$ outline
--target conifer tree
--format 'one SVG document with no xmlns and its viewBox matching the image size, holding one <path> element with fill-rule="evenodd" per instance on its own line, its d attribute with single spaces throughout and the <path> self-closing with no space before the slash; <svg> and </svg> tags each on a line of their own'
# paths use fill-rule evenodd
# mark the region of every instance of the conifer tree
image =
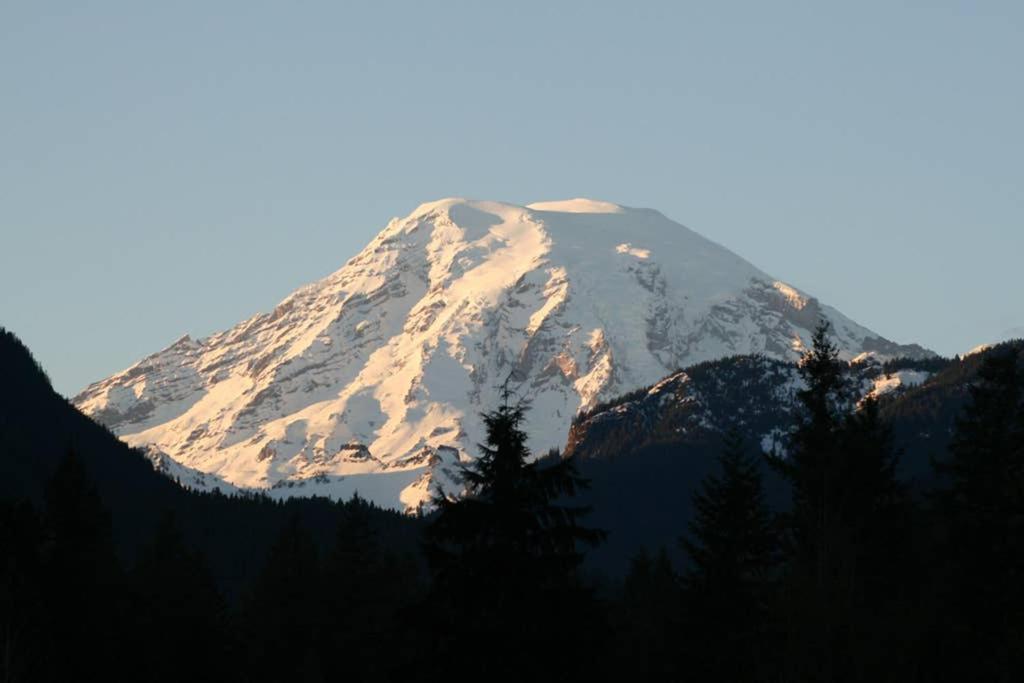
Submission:
<svg viewBox="0 0 1024 683">
<path fill-rule="evenodd" d="M 792 501 L 785 519 L 784 545 L 787 557 L 787 573 L 784 598 L 786 631 L 782 657 L 786 665 L 785 678 L 834 681 L 836 669 L 836 650 L 843 637 L 837 633 L 843 623 L 833 591 L 832 574 L 836 523 L 834 497 L 842 482 L 838 480 L 840 408 L 847 392 L 837 348 L 829 338 L 829 326 L 823 320 L 813 333 L 812 346 L 801 359 L 799 370 L 804 386 L 796 393 L 801 409 L 800 418 L 788 438 L 786 453 L 772 456 L 771 462 L 790 484 Z"/>
<path fill-rule="evenodd" d="M 157 681 L 176 681 L 181 679 L 181 670 L 166 665 L 167 652 L 188 654 L 189 677 L 198 680 L 223 680 L 228 671 L 231 638 L 226 624 L 226 605 L 200 553 L 187 547 L 173 515 L 167 512 L 160 520 L 151 543 L 141 551 L 131 576 L 133 625 L 136 638 L 133 648 L 138 664 L 134 674 L 138 680 Z"/>
<path fill-rule="evenodd" d="M 466 494 L 458 499 L 442 494 L 433 499 L 439 514 L 427 532 L 426 552 L 433 576 L 432 602 L 439 633 L 449 636 L 435 647 L 466 653 L 463 659 L 469 673 L 506 674 L 518 666 L 521 673 L 539 672 L 546 657 L 552 662 L 572 659 L 572 639 L 582 637 L 585 629 L 572 627 L 576 620 L 583 618 L 590 603 L 575 573 L 581 559 L 581 544 L 598 543 L 603 533 L 582 527 L 580 520 L 587 510 L 563 502 L 587 484 L 577 473 L 572 461 L 552 455 L 544 466 L 531 461 L 524 430 L 525 406 L 512 402 L 506 386 L 500 407 L 482 415 L 487 432 L 486 442 L 480 445 L 481 456 L 461 469 Z"/>
<path fill-rule="evenodd" d="M 805 352 L 798 368 L 804 385 L 796 395 L 802 409 L 801 420 L 789 437 L 787 452 L 784 457 L 773 457 L 772 462 L 789 481 L 792 487 L 792 509 L 789 519 L 794 551 L 803 555 L 802 560 L 812 571 L 811 579 L 820 590 L 827 581 L 830 529 L 836 523 L 834 497 L 842 482 L 838 481 L 837 454 L 839 445 L 843 403 L 848 399 L 849 389 L 838 354 L 838 348 L 829 337 L 829 323 L 822 321 L 814 332 L 811 349 Z"/>
<path fill-rule="evenodd" d="M 908 503 L 906 487 L 896 479 L 898 455 L 893 446 L 891 428 L 881 420 L 878 399 L 869 396 L 845 418 L 840 437 L 840 456 L 837 466 L 841 486 L 837 494 L 838 514 L 849 544 L 841 550 L 853 560 L 847 570 L 847 581 L 873 594 L 880 594 L 895 586 L 890 573 L 905 550 L 904 536 L 908 531 Z"/>
<path fill-rule="evenodd" d="M 902 654 L 879 639 L 883 616 L 892 603 L 887 591 L 897 585 L 898 553 L 906 526 L 906 494 L 895 478 L 895 457 L 888 428 L 880 420 L 877 404 L 870 399 L 855 407 L 849 381 L 826 322 L 820 323 L 813 336 L 813 343 L 800 362 L 800 372 L 805 385 L 797 394 L 803 413 L 788 441 L 788 452 L 771 460 L 791 485 L 792 505 L 786 518 L 788 561 L 787 599 L 789 633 L 787 662 L 789 677 L 831 680 L 856 680 L 867 676 L 862 670 L 884 660 L 890 669 Z"/>
<path fill-rule="evenodd" d="M 319 680 L 323 673 L 320 659 L 323 612 L 321 573 L 316 547 L 313 540 L 301 524 L 297 515 L 292 515 L 285 524 L 270 551 L 249 598 L 243 614 L 246 625 L 246 641 L 249 651 L 249 665 L 261 680 L 273 681 L 288 680 Z"/>
<path fill-rule="evenodd" d="M 947 631 L 943 650 L 952 656 L 943 666 L 980 680 L 1011 681 L 1024 669 L 1024 370 L 1019 347 L 1007 346 L 991 350 L 980 369 L 976 383 L 970 387 L 970 399 L 956 425 L 948 460 L 935 464 L 949 479 L 949 487 L 937 496 L 938 509 L 944 519 L 949 538 L 942 554 L 949 566 L 946 621 Z M 969 669 L 960 669 L 965 662 L 971 662 Z"/>
<path fill-rule="evenodd" d="M 765 654 L 770 648 L 768 628 L 768 609 L 769 593 L 778 559 L 778 545 L 773 519 L 765 500 L 759 458 L 746 450 L 739 432 L 731 431 L 725 437 L 724 447 L 718 459 L 719 473 L 709 475 L 694 496 L 695 516 L 690 525 L 690 536 L 681 540 L 690 558 L 690 567 L 685 577 L 686 589 L 687 638 L 694 646 L 691 674 L 698 680 L 759 680 L 766 672 Z"/>
<path fill-rule="evenodd" d="M 333 548 L 325 560 L 323 601 L 326 614 L 326 669 L 338 678 L 344 677 L 361 680 L 393 677 L 394 660 L 402 644 L 391 637 L 395 633 L 397 616 L 401 608 L 414 594 L 414 574 L 406 564 L 382 547 L 370 518 L 370 504 L 357 495 L 343 505 Z M 333 656 L 344 651 L 344 657 Z"/>
<path fill-rule="evenodd" d="M 919 626 L 908 616 L 919 609 L 916 593 L 920 580 L 912 551 L 912 530 L 913 507 L 906 485 L 897 479 L 898 452 L 894 449 L 891 428 L 882 420 L 877 399 L 869 397 L 846 416 L 840 435 L 837 469 L 839 486 L 835 496 L 836 518 L 832 543 L 831 594 L 835 601 L 835 615 L 846 622 L 838 633 L 845 640 L 836 646 L 846 657 L 836 657 L 837 665 L 843 668 L 841 679 L 866 681 L 877 680 L 878 672 L 884 671 L 891 680 L 907 680 L 917 670 L 920 645 L 916 641 Z"/>
<path fill-rule="evenodd" d="M 41 580 L 43 535 L 41 522 L 35 509 L 27 501 L 15 504 L 0 500 L 0 681 L 21 681 L 42 680 L 45 669 L 45 631 L 47 626 L 43 584 Z"/>
<path fill-rule="evenodd" d="M 440 513 L 429 532 L 431 554 L 442 561 L 436 564 L 442 571 L 464 569 L 471 572 L 499 569 L 509 575 L 511 567 L 518 566 L 545 581 L 560 584 L 571 577 L 581 558 L 580 543 L 599 543 L 603 533 L 584 528 L 579 522 L 588 510 L 561 502 L 562 498 L 573 496 L 588 483 L 577 474 L 573 460 L 549 456 L 544 467 L 531 461 L 522 425 L 525 418 L 525 406 L 510 403 L 510 395 L 507 391 L 499 408 L 482 416 L 487 432 L 486 443 L 480 444 L 481 456 L 460 469 L 467 495 L 458 499 L 439 494 L 433 501 Z M 448 563 L 442 560 L 455 553 L 470 557 L 481 564 Z"/>
<path fill-rule="evenodd" d="M 678 585 L 678 578 L 667 553 L 666 549 L 662 547 L 653 557 L 643 548 L 631 559 L 629 571 L 625 579 L 623 588 L 626 600 L 636 604 L 662 602 Z"/>
<path fill-rule="evenodd" d="M 682 609 L 679 578 L 673 568 L 666 549 L 662 547 L 654 557 L 643 548 L 633 557 L 623 587 L 622 605 L 617 616 L 617 658 L 614 678 L 620 680 L 675 680 L 680 672 L 690 672 L 689 659 L 679 656 L 680 648 L 689 653 L 689 647 L 681 647 L 683 636 L 680 630 Z"/>
<path fill-rule="evenodd" d="M 117 679 L 127 674 L 119 668 L 126 660 L 116 656 L 117 645 L 122 639 L 127 603 L 124 576 L 114 551 L 110 516 L 77 454 L 70 450 L 59 464 L 47 487 L 44 519 L 46 539 L 43 569 L 49 623 L 51 676 L 59 680 L 108 678 Z"/>
<path fill-rule="evenodd" d="M 690 585 L 724 594 L 750 594 L 760 587 L 771 572 L 777 553 L 777 544 L 772 517 L 765 500 L 759 459 L 744 447 L 742 436 L 735 429 L 725 435 L 723 449 L 718 459 L 720 473 L 707 476 L 694 496 L 695 517 L 690 525 L 691 536 L 681 541 L 692 561 L 686 580 Z"/>
</svg>

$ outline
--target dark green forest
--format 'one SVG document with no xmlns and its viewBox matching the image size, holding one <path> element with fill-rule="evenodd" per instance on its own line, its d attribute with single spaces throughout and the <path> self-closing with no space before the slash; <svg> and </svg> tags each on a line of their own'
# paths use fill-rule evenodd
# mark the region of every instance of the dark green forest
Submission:
<svg viewBox="0 0 1024 683">
<path fill-rule="evenodd" d="M 802 378 L 783 451 L 765 454 L 750 434 L 731 428 L 702 443 L 652 442 L 618 459 L 589 462 L 553 453 L 537 458 L 526 449 L 529 411 L 507 391 L 496 394 L 478 459 L 464 468 L 465 495 L 439 491 L 429 514 L 408 517 L 356 498 L 347 502 L 202 494 L 184 490 L 53 391 L 44 372 L 13 333 L 0 332 L 0 681 L 134 680 L 285 681 L 486 679 L 728 681 L 1017 681 L 1024 667 L 1024 343 L 1007 343 L 966 359 L 925 361 L 934 379 L 895 398 L 867 399 L 850 411 L 854 380 L 822 325 L 798 368 Z"/>
</svg>

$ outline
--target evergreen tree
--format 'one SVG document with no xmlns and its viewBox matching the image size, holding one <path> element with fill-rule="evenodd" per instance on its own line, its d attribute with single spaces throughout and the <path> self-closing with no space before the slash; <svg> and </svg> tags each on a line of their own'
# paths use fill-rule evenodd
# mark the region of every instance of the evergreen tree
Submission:
<svg viewBox="0 0 1024 683">
<path fill-rule="evenodd" d="M 906 488 L 896 477 L 898 455 L 893 446 L 891 428 L 881 420 L 877 398 L 868 397 L 845 419 L 841 434 L 838 470 L 841 487 L 837 494 L 838 514 L 847 546 L 840 548 L 848 562 L 846 577 L 848 585 L 880 598 L 888 591 L 898 587 L 893 580 L 892 572 L 903 558 L 909 522 L 909 503 Z"/>
<path fill-rule="evenodd" d="M 772 516 L 765 500 L 759 459 L 744 447 L 742 436 L 733 429 L 725 435 L 723 449 L 718 459 L 720 473 L 707 476 L 694 496 L 695 517 L 690 524 L 691 535 L 681 542 L 691 558 L 691 567 L 687 575 L 688 585 L 723 594 L 754 594 L 763 585 L 771 572 L 777 555 L 777 544 Z"/>
<path fill-rule="evenodd" d="M 877 400 L 870 396 L 845 418 L 840 435 L 836 480 L 841 485 L 836 489 L 830 580 L 835 584 L 829 589 L 836 613 L 844 622 L 836 635 L 843 639 L 836 647 L 846 658 L 837 658 L 843 668 L 838 678 L 863 681 L 902 680 L 913 677 L 922 645 L 917 641 L 920 625 L 910 617 L 918 611 L 919 566 L 914 562 L 912 531 L 913 505 L 905 485 L 896 478 L 898 454 L 893 445 L 891 429 L 881 418 Z"/>
<path fill-rule="evenodd" d="M 30 681 L 43 679 L 45 670 L 45 632 L 47 624 L 43 590 L 44 586 L 41 581 L 42 561 L 41 551 L 43 540 L 42 524 L 35 509 L 27 502 L 15 504 L 0 501 L 0 681 Z"/>
<path fill-rule="evenodd" d="M 653 558 L 644 548 L 632 559 L 623 586 L 622 603 L 615 620 L 617 652 L 614 678 L 618 680 L 675 680 L 681 672 L 691 671 L 689 658 L 680 657 L 680 649 L 689 654 L 690 649 L 681 632 L 682 611 L 680 583 L 665 549 L 661 548 Z"/>
<path fill-rule="evenodd" d="M 246 629 L 245 638 L 249 653 L 249 668 L 257 680 L 276 681 L 286 680 L 315 681 L 322 679 L 322 639 L 324 618 L 321 575 L 316 546 L 296 515 L 292 515 L 287 521 L 270 550 L 243 612 Z"/>
<path fill-rule="evenodd" d="M 796 394 L 802 410 L 800 420 L 789 436 L 786 454 L 770 460 L 791 485 L 792 505 L 786 517 L 785 545 L 788 557 L 785 604 L 787 629 L 783 653 L 787 678 L 832 681 L 843 668 L 837 661 L 847 659 L 843 649 L 846 618 L 840 611 L 841 600 L 836 594 L 836 547 L 839 525 L 836 497 L 842 486 L 839 469 L 842 414 L 848 390 L 837 348 L 829 338 L 829 325 L 823 321 L 814 332 L 812 346 L 801 359 L 799 370 L 805 386 Z"/>
<path fill-rule="evenodd" d="M 398 615 L 404 604 L 411 600 L 416 588 L 414 570 L 409 564 L 382 548 L 370 519 L 371 505 L 357 495 L 344 505 L 336 533 L 334 546 L 326 560 L 324 570 L 324 607 L 326 611 L 326 653 L 327 669 L 337 678 L 346 677 L 358 680 L 394 677 L 395 657 L 404 655 L 402 640 L 392 637 L 396 632 Z M 335 655 L 345 652 L 343 658 Z"/>
<path fill-rule="evenodd" d="M 805 353 L 799 368 L 805 386 L 797 394 L 803 412 L 789 439 L 787 453 L 771 460 L 791 485 L 792 505 L 787 517 L 788 578 L 785 601 L 789 625 L 785 659 L 788 677 L 833 680 L 871 680 L 869 669 L 894 668 L 901 652 L 879 639 L 888 609 L 894 604 L 893 588 L 900 595 L 898 551 L 905 538 L 907 506 L 905 492 L 895 479 L 895 457 L 888 428 L 880 421 L 877 404 L 870 399 L 854 407 L 850 384 L 825 321 L 814 332 L 812 348 Z"/>
<path fill-rule="evenodd" d="M 151 543 L 142 550 L 131 575 L 133 624 L 136 637 L 132 653 L 139 662 L 132 674 L 136 680 L 159 681 L 178 681 L 183 675 L 179 668 L 167 666 L 168 653 L 179 653 L 185 657 L 189 680 L 224 681 L 229 672 L 228 665 L 232 658 L 231 638 L 226 621 L 226 606 L 201 555 L 187 547 L 173 515 L 167 513 L 159 523 Z"/>
<path fill-rule="evenodd" d="M 766 653 L 771 649 L 768 624 L 769 593 L 778 559 L 778 545 L 773 519 L 765 500 L 759 459 L 745 449 L 739 432 L 732 431 L 726 434 L 724 448 L 718 459 L 720 473 L 707 476 L 694 498 L 695 516 L 690 525 L 690 536 L 681 541 L 690 558 L 690 568 L 685 577 L 686 589 L 687 639 L 694 647 L 691 674 L 698 680 L 761 681 L 767 673 Z"/>
<path fill-rule="evenodd" d="M 576 571 L 581 559 L 581 544 L 598 542 L 603 534 L 583 527 L 579 522 L 586 509 L 565 504 L 562 499 L 573 495 L 587 483 L 579 477 L 571 460 L 551 456 L 543 465 L 531 461 L 522 424 L 526 413 L 522 404 L 512 404 L 505 389 L 500 408 L 482 415 L 487 431 L 486 443 L 480 446 L 482 456 L 460 470 L 466 489 L 464 497 L 435 496 L 438 516 L 427 532 L 426 552 L 433 576 L 432 621 L 442 640 L 434 645 L 442 651 L 458 652 L 468 674 L 538 673 L 550 666 L 561 672 L 583 663 L 575 659 L 581 640 L 587 637 L 587 620 L 592 604 L 587 593 L 582 589 Z"/>
<path fill-rule="evenodd" d="M 811 579 L 820 590 L 826 585 L 829 562 L 830 529 L 835 523 L 834 495 L 843 482 L 837 480 L 838 471 L 837 465 L 843 405 L 848 399 L 849 389 L 838 354 L 838 349 L 829 337 L 829 324 L 823 321 L 814 332 L 812 346 L 801 359 L 799 371 L 805 386 L 796 393 L 802 409 L 802 418 L 788 439 L 788 450 L 784 457 L 773 456 L 772 462 L 792 485 L 792 508 L 789 519 L 794 551 L 802 555 L 801 561 L 812 570 Z"/>
<path fill-rule="evenodd" d="M 47 660 L 52 678 L 56 680 L 122 678 L 129 677 L 122 667 L 127 661 L 118 655 L 119 643 L 123 641 L 127 598 L 123 572 L 114 553 L 109 515 L 77 455 L 70 450 L 51 478 L 46 492 L 45 527 L 46 538 L 42 571 L 49 619 L 49 656 Z"/>
<path fill-rule="evenodd" d="M 1019 347 L 1008 346 L 991 350 L 970 390 L 970 400 L 958 422 L 950 447 L 950 459 L 936 464 L 949 480 L 949 488 L 937 495 L 937 506 L 947 529 L 947 539 L 942 556 L 948 564 L 944 644 L 943 651 L 950 655 L 943 668 L 952 679 L 959 672 L 979 680 L 1014 681 L 1024 667 L 1024 404 L 1024 371 Z"/>
</svg>

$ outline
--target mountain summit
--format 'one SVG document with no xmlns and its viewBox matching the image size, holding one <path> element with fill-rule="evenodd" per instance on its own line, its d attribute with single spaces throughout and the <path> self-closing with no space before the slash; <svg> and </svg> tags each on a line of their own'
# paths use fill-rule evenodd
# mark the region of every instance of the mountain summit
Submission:
<svg viewBox="0 0 1024 683">
<path fill-rule="evenodd" d="M 844 355 L 927 356 L 925 348 L 894 344 L 658 212 L 584 199 L 535 203 L 524 207 L 497 202 L 446 199 L 421 205 L 405 219 L 395 219 L 340 270 L 292 294 L 271 311 L 199 341 L 186 337 L 122 372 L 86 388 L 73 402 L 131 444 L 148 447 L 155 457 L 227 485 L 268 489 L 275 494 L 362 495 L 382 504 L 412 508 L 428 498 L 431 482 L 455 478 L 454 462 L 474 455 L 484 432 L 478 413 L 495 405 L 498 387 L 506 382 L 532 404 L 528 427 L 534 453 L 563 443 L 576 411 L 658 380 L 679 367 L 736 354 L 760 353 L 779 359 L 797 359 L 820 317 L 830 321 Z"/>
</svg>

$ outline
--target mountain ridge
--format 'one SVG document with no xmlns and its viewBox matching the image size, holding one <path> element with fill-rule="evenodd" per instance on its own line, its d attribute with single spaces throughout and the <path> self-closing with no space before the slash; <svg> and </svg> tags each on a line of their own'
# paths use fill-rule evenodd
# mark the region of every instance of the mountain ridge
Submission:
<svg viewBox="0 0 1024 683">
<path fill-rule="evenodd" d="M 537 454 L 564 443 L 572 417 L 581 409 L 658 380 L 676 368 L 731 355 L 756 352 L 784 360 L 799 356 L 819 318 L 830 320 L 844 355 L 929 356 L 925 348 L 895 344 L 653 209 L 637 209 L 595 200 L 578 199 L 519 206 L 497 202 L 449 198 L 419 205 L 406 219 L 395 218 L 339 271 L 295 291 L 270 312 L 254 316 L 227 330 L 196 341 L 187 335 L 122 372 L 86 388 L 73 402 L 131 444 L 149 447 L 183 465 L 248 489 L 308 485 L 304 490 L 340 498 L 358 492 L 379 503 L 414 508 L 428 499 L 435 483 L 455 484 L 455 464 L 473 456 L 482 431 L 478 413 L 489 407 L 498 385 L 510 378 L 522 397 L 531 401 L 531 446 Z"/>
</svg>

